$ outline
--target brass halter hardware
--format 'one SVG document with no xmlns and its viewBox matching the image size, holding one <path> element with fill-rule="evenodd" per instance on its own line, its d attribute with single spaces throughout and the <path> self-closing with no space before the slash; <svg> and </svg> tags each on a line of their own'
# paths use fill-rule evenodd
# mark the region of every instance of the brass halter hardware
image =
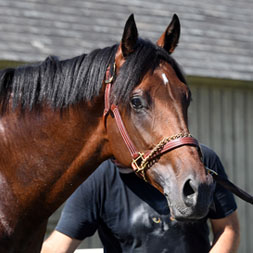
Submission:
<svg viewBox="0 0 253 253">
<path fill-rule="evenodd" d="M 215 171 L 207 167 L 205 167 L 208 173 L 212 175 L 218 176 L 218 173 Z"/>
<path fill-rule="evenodd" d="M 149 152 L 145 155 L 144 153 L 139 152 L 139 156 L 132 161 L 132 168 L 134 169 L 135 173 L 140 174 L 142 178 L 146 181 L 145 170 L 150 167 L 153 163 L 152 162 L 158 155 L 163 153 L 162 151 L 165 145 L 170 142 L 177 139 L 187 137 L 192 137 L 192 135 L 188 133 L 178 133 L 180 134 L 173 135 L 169 137 L 166 137 L 161 141 Z"/>
</svg>

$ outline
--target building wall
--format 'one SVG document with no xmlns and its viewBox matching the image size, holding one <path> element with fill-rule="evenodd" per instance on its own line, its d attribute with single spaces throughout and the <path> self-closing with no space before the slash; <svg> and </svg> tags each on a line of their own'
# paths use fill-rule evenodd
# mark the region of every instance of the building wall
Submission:
<svg viewBox="0 0 253 253">
<path fill-rule="evenodd" d="M 159 0 L 155 1 L 151 0 L 87 0 L 83 1 L 77 0 L 0 0 L 0 41 L 1 59 L 32 62 L 42 60 L 51 54 L 59 56 L 63 59 L 86 53 L 97 48 L 108 46 L 120 41 L 124 25 L 129 15 L 134 13 L 140 36 L 156 42 L 168 25 L 174 13 L 178 14 L 182 26 L 179 46 L 174 55 L 177 60 L 181 63 L 188 75 L 203 76 L 245 80 L 253 80 L 253 38 L 252 27 L 253 21 L 252 16 L 253 0 L 214 0 L 210 1 L 196 0 Z"/>
<path fill-rule="evenodd" d="M 240 187 L 253 194 L 253 85 L 248 82 L 233 81 L 212 79 L 197 78 L 189 77 L 189 81 L 193 99 L 189 109 L 189 116 L 190 130 L 194 136 L 198 138 L 201 143 L 205 144 L 214 149 L 219 156 L 224 165 L 230 179 Z M 244 253 L 253 252 L 253 240 L 250 239 L 253 233 L 253 226 L 250 224 L 253 219 L 253 207 L 236 197 L 238 208 L 241 227 L 241 243 L 239 252 Z M 100 247 L 101 245 L 96 236 L 90 239 L 85 240 L 81 247 Z M 55 215 L 51 217 L 51 221 L 48 228 L 53 228 L 59 216 L 59 210 Z"/>
<path fill-rule="evenodd" d="M 237 82 L 229 82 L 225 80 L 216 81 L 211 79 L 206 82 L 201 82 L 205 80 L 194 80 L 194 78 L 190 81 L 193 95 L 193 100 L 190 108 L 189 119 L 191 132 L 198 138 L 200 142 L 212 147 L 220 157 L 230 179 L 241 188 L 252 194 L 253 194 L 253 103 L 253 85 L 249 83 Z M 250 238 L 253 233 L 253 227 L 248 224 L 253 218 L 253 207 L 249 204 L 236 197 L 241 227 L 241 243 L 239 252 L 244 253 L 253 252 L 253 242 Z"/>
</svg>

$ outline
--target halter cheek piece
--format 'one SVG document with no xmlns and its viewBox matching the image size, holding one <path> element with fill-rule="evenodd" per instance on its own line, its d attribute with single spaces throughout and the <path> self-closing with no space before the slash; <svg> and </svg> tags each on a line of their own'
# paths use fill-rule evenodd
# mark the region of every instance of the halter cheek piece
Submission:
<svg viewBox="0 0 253 253">
<path fill-rule="evenodd" d="M 196 146 L 200 150 L 199 146 L 198 141 L 194 138 L 188 133 L 181 133 L 168 137 L 166 137 L 159 142 L 153 149 L 146 152 L 138 152 L 136 148 L 130 138 L 127 132 L 119 112 L 117 105 L 110 103 L 110 97 L 111 87 L 113 83 L 114 79 L 115 69 L 115 62 L 113 67 L 107 67 L 105 82 L 106 86 L 105 91 L 105 106 L 104 113 L 103 118 L 104 116 L 104 122 L 109 110 L 113 113 L 119 130 L 122 137 L 130 153 L 132 158 L 132 162 L 131 164 L 132 168 L 136 174 L 140 176 L 146 181 L 145 170 L 155 163 L 158 157 L 164 153 L 176 148 L 186 145 Z"/>
</svg>

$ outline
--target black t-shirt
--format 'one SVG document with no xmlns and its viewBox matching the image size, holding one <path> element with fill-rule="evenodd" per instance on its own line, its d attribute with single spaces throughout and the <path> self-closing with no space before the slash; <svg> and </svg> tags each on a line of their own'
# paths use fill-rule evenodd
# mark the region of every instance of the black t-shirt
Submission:
<svg viewBox="0 0 253 253">
<path fill-rule="evenodd" d="M 214 200 L 216 211 L 211 210 L 206 218 L 195 222 L 182 222 L 170 220 L 170 213 L 166 199 L 160 192 L 150 185 L 139 178 L 134 173 L 126 174 L 120 173 L 117 167 L 108 159 L 79 187 L 67 201 L 57 226 L 56 230 L 76 239 L 82 240 L 87 237 L 93 235 L 97 229 L 104 247 L 104 251 L 110 253 L 130 252 L 143 253 L 147 252 L 156 253 L 164 252 L 182 253 L 199 252 L 204 253 L 209 251 L 210 247 L 208 226 L 206 221 L 209 217 L 213 219 L 226 217 L 236 209 L 236 204 L 232 194 L 217 184 L 214 196 Z M 205 166 L 216 171 L 221 175 L 226 176 L 222 165 L 216 154 L 208 148 L 202 145 Z"/>
</svg>

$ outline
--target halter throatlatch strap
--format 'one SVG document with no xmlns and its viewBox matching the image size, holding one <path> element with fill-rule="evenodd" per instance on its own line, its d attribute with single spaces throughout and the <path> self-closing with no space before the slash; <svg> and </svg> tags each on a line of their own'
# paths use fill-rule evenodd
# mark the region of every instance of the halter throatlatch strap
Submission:
<svg viewBox="0 0 253 253">
<path fill-rule="evenodd" d="M 151 151 L 147 151 L 146 153 L 138 152 L 135 146 L 131 140 L 127 132 L 119 112 L 117 105 L 110 103 L 110 97 L 111 87 L 114 79 L 115 67 L 115 63 L 112 70 L 110 66 L 107 68 L 105 82 L 106 86 L 105 91 L 105 99 L 104 97 L 105 105 L 104 112 L 103 116 L 105 121 L 107 114 L 111 111 L 114 115 L 117 126 L 122 137 L 131 155 L 132 159 L 132 167 L 136 174 L 142 177 L 146 182 L 145 170 L 153 164 L 159 156 L 166 152 L 171 151 L 171 150 L 185 145 L 189 145 L 199 147 L 198 141 L 194 138 L 188 133 L 182 133 L 171 136 L 165 138 L 156 145 Z"/>
</svg>

